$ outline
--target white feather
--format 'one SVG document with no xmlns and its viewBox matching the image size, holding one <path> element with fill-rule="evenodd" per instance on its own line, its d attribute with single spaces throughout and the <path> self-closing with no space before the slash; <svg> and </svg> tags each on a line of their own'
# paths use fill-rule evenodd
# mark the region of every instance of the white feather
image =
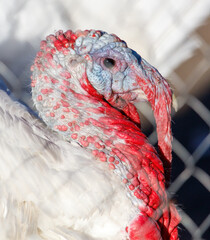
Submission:
<svg viewBox="0 0 210 240">
<path fill-rule="evenodd" d="M 30 115 L 24 107 L 18 103 L 11 100 L 7 94 L 2 91 L 0 91 L 0 167 L 0 237 L 4 240 L 15 239 L 19 240 L 28 239 L 33 240 L 48 239 L 50 240 L 73 239 L 123 239 L 124 229 L 131 219 L 135 212 L 135 208 L 129 198 L 127 197 L 125 188 L 116 175 L 111 172 L 106 165 L 94 159 L 91 154 L 79 146 L 73 146 L 72 144 L 61 139 L 44 125 L 41 121 Z"/>
</svg>

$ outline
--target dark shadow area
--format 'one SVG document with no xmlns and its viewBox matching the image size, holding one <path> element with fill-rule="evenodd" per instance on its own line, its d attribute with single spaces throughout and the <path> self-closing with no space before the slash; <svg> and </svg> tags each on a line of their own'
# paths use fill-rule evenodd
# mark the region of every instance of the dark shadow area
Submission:
<svg viewBox="0 0 210 240">
<path fill-rule="evenodd" d="M 179 205 L 198 226 L 203 222 L 210 212 L 210 194 L 208 190 L 194 177 L 190 177 L 182 186 L 176 194 L 176 199 Z M 174 122 L 173 127 L 173 134 L 184 146 L 191 153 L 193 153 L 203 140 L 209 133 L 209 128 L 199 115 L 189 108 L 189 109 L 181 114 L 176 115 L 173 119 Z M 196 167 L 199 167 L 209 175 L 210 175 L 210 149 L 208 149 L 196 163 Z M 174 153 L 173 154 L 172 181 L 175 180 L 185 167 L 185 165 L 181 159 Z M 180 226 L 180 239 L 191 240 L 192 236 L 188 232 L 181 224 Z M 207 92 L 207 93 L 198 99 L 210 110 L 210 93 Z M 206 240 L 210 239 L 210 230 L 208 230 L 203 234 L 202 238 Z"/>
</svg>

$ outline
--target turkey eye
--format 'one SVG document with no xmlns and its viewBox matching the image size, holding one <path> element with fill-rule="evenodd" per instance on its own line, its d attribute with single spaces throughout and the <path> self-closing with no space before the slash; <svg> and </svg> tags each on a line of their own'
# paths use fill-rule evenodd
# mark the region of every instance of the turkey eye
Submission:
<svg viewBox="0 0 210 240">
<path fill-rule="evenodd" d="M 109 69 L 112 69 L 115 65 L 115 60 L 110 58 L 105 58 L 103 64 L 104 62 L 105 67 Z"/>
</svg>

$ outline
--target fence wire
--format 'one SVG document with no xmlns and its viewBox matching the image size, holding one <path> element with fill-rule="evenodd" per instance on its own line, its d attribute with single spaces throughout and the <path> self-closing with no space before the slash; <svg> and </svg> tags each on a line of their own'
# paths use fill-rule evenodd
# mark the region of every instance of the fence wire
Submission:
<svg viewBox="0 0 210 240">
<path fill-rule="evenodd" d="M 179 108 L 177 112 L 173 112 L 173 161 L 172 182 L 168 192 L 173 197 L 177 199 L 178 208 L 182 218 L 180 228 L 180 239 L 186 240 L 190 239 L 197 240 L 206 240 L 210 239 L 210 210 L 209 206 L 210 200 L 210 174 L 209 170 L 210 164 L 207 160 L 210 156 L 210 135 L 209 131 L 210 125 L 210 114 L 209 105 L 210 99 L 208 91 L 209 87 L 208 82 L 210 79 L 210 41 L 208 34 L 210 34 L 210 20 L 209 18 L 202 32 L 202 27 L 196 29 L 188 38 L 197 39 L 201 43 L 193 55 L 176 68 L 169 74 L 168 78 L 174 87 L 176 94 Z M 17 76 L 11 66 L 4 61 L 0 61 L 0 76 L 4 79 L 8 86 L 17 98 L 21 98 L 30 104 L 29 100 L 30 96 L 28 89 L 23 89 L 21 78 L 26 74 L 25 70 Z M 149 135 L 149 139 L 154 145 L 157 142 L 154 119 L 149 117 L 151 113 L 143 109 L 143 115 L 153 127 Z M 198 55 L 198 50 L 201 57 L 196 61 L 188 61 Z M 190 70 L 186 76 L 180 69 L 186 68 Z M 179 21 L 174 19 L 175 24 L 179 24 Z M 209 32 L 207 35 L 202 33 L 208 30 Z M 193 146 L 189 145 L 189 141 L 193 142 Z M 35 46 L 30 46 L 36 51 Z M 202 81 L 205 77 L 206 81 Z M 193 122 L 194 118 L 197 121 Z M 182 128 L 179 130 L 178 126 Z"/>
<path fill-rule="evenodd" d="M 189 76 L 185 79 L 178 74 L 176 69 L 170 73 L 169 79 L 176 90 L 178 105 L 179 106 L 178 111 L 173 113 L 172 124 L 181 126 L 183 121 L 191 121 L 186 123 L 191 127 L 185 129 L 181 128 L 180 131 L 183 131 L 183 135 L 191 135 L 197 143 L 193 150 L 186 146 L 187 142 L 181 138 L 181 134 L 177 134 L 179 129 L 174 130 L 173 141 L 173 158 L 172 181 L 171 185 L 168 190 L 170 195 L 175 197 L 178 201 L 178 208 L 182 218 L 180 229 L 180 239 L 206 240 L 210 239 L 210 210 L 209 206 L 210 196 L 210 165 L 208 161 L 210 156 L 210 135 L 209 131 L 210 125 L 210 94 L 209 90 L 210 70 L 210 43 L 195 31 L 191 36 L 193 38 L 198 38 L 202 43 L 199 49 L 202 54 L 202 58 L 195 64 L 191 63 Z M 203 87 L 206 87 L 206 90 L 201 93 L 195 90 L 191 90 L 200 83 L 204 75 L 207 82 Z M 150 113 L 143 109 L 144 115 L 155 129 L 154 119 L 150 119 Z M 156 132 L 153 130 L 149 137 L 150 141 L 155 145 L 157 142 Z M 193 111 L 199 120 L 193 121 Z M 210 19 L 208 19 L 208 28 L 210 34 Z M 183 167 L 181 171 L 176 171 L 179 166 Z M 184 166 L 181 166 L 182 164 L 177 164 L 177 160 L 182 162 Z M 183 68 L 187 63 L 187 61 L 182 63 Z M 200 127 L 205 125 L 205 132 Z M 192 132 L 196 132 L 198 136 L 191 134 Z M 202 101 L 205 95 L 207 101 Z M 180 196 L 185 192 L 184 197 Z M 202 138 L 198 135 L 202 133 Z M 198 181 L 192 180 L 193 178 Z M 185 109 L 183 113 L 183 108 Z"/>
</svg>

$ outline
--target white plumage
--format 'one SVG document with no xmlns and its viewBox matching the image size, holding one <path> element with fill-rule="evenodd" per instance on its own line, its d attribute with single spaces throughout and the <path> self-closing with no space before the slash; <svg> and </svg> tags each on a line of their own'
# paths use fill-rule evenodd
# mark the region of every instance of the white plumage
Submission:
<svg viewBox="0 0 210 240">
<path fill-rule="evenodd" d="M 1 240 L 12 240 L 37 239 L 56 240 L 79 239 L 83 240 L 94 239 L 121 239 L 123 234 L 122 226 L 126 225 L 132 217 L 134 213 L 134 208 L 120 180 L 108 168 L 104 168 L 103 163 L 94 160 L 88 152 L 80 147 L 74 146 L 63 140 L 56 135 L 39 120 L 28 113 L 27 109 L 18 103 L 13 101 L 5 92 L 0 91 L 0 130 L 1 134 L 0 143 L 0 154 L 1 158 L 0 165 L 0 232 Z"/>
</svg>

